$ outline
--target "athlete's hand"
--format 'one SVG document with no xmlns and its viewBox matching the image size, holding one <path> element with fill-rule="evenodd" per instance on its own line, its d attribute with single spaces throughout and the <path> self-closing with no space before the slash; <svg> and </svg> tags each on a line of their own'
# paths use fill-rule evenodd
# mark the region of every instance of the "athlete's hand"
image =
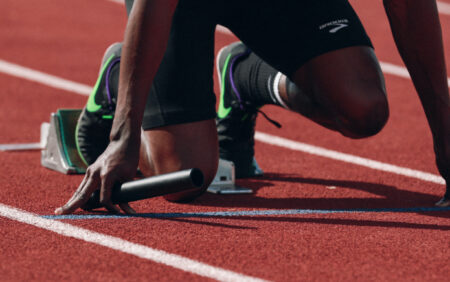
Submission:
<svg viewBox="0 0 450 282">
<path fill-rule="evenodd" d="M 136 212 L 126 203 L 119 204 L 119 208 L 111 203 L 111 195 L 114 184 L 118 182 L 122 183 L 131 180 L 136 174 L 139 156 L 139 144 L 134 144 L 130 145 L 125 142 L 119 141 L 112 141 L 102 155 L 87 169 L 85 177 L 73 195 L 65 205 L 56 209 L 55 214 L 59 215 L 72 213 L 77 209 L 84 206 L 93 192 L 100 188 L 100 203 L 109 211 L 115 213 L 120 213 L 120 209 L 129 214 Z"/>
</svg>

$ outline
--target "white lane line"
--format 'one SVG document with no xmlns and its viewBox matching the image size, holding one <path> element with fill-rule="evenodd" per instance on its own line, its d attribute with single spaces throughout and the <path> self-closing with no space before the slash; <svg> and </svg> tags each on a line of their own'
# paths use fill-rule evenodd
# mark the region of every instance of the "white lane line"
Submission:
<svg viewBox="0 0 450 282">
<path fill-rule="evenodd" d="M 4 217 L 40 228 L 57 233 L 63 236 L 75 238 L 87 242 L 92 243 L 148 260 L 169 266 L 201 276 L 221 281 L 266 281 L 261 279 L 241 274 L 210 265 L 178 255 L 151 248 L 146 246 L 130 242 L 120 238 L 107 235 L 96 232 L 54 220 L 43 218 L 35 214 L 14 208 L 6 205 L 0 204 L 0 216 Z"/>
<path fill-rule="evenodd" d="M 119 4 L 124 4 L 125 2 L 125 0 L 110 0 L 108 1 L 113 2 Z"/>
<path fill-rule="evenodd" d="M 443 179 L 439 176 L 419 171 L 379 162 L 343 153 L 338 152 L 315 146 L 290 140 L 260 132 L 256 133 L 255 138 L 259 141 L 278 146 L 294 150 L 301 151 L 312 154 L 346 162 L 349 162 L 374 169 L 385 171 L 401 175 L 420 179 L 426 181 L 440 184 L 444 184 Z M 47 78 L 50 77 L 55 80 L 58 80 L 62 85 L 62 87 L 56 87 L 70 91 L 72 85 L 77 85 L 78 83 L 58 78 L 54 76 L 41 73 L 41 75 L 36 79 L 34 81 L 50 86 L 55 87 L 47 83 Z M 6 73 L 26 79 L 22 73 Z M 33 70 L 22 67 L 15 69 L 23 69 L 27 73 Z M 90 89 L 84 95 L 90 93 L 91 87 L 87 86 L 85 87 Z M 78 91 L 74 93 L 80 94 Z M 68 84 L 63 84 L 68 81 Z"/>
<path fill-rule="evenodd" d="M 25 67 L 12 63 L 0 59 L 0 72 L 42 84 L 58 89 L 73 92 L 77 94 L 85 95 L 89 95 L 91 93 L 92 87 L 65 79 L 48 74 Z"/>
<path fill-rule="evenodd" d="M 380 162 L 373 160 L 360 157 L 335 151 L 299 142 L 276 136 L 261 132 L 256 132 L 255 139 L 264 143 L 281 147 L 310 154 L 328 158 L 361 166 L 373 169 L 405 176 L 418 179 L 429 182 L 440 184 L 445 184 L 444 180 L 441 176 L 429 173 Z"/>
<path fill-rule="evenodd" d="M 450 15 L 450 4 L 444 2 L 438 1 L 437 0 L 437 5 L 439 13 L 446 15 Z"/>
<path fill-rule="evenodd" d="M 389 74 L 395 75 L 404 78 L 411 79 L 410 75 L 406 67 L 396 65 L 389 63 L 384 62 L 380 62 L 380 65 L 383 72 Z M 448 83 L 450 83 L 450 78 L 448 78 Z"/>
</svg>

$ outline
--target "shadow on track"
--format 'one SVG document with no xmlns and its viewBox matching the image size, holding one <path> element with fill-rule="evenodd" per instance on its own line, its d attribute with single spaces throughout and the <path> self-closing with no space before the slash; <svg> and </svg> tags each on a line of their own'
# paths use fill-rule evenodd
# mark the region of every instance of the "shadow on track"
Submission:
<svg viewBox="0 0 450 282">
<path fill-rule="evenodd" d="M 243 180 L 239 180 L 237 184 L 254 189 L 254 194 L 242 195 L 227 195 L 219 196 L 207 193 L 190 204 L 201 206 L 271 209 L 360 209 L 398 208 L 421 207 L 433 207 L 440 197 L 435 195 L 428 194 L 415 191 L 401 190 L 396 187 L 382 184 L 359 181 L 310 178 L 305 178 L 297 175 L 273 173 L 267 173 L 262 177 Z M 265 193 L 278 196 L 286 193 L 286 187 L 278 189 L 273 182 L 283 182 L 294 183 L 297 185 L 290 185 L 289 190 L 294 189 L 298 189 L 300 194 L 305 195 L 305 190 L 311 191 L 311 196 L 307 197 L 273 197 L 267 196 L 263 197 L 256 195 L 261 188 L 268 188 L 274 190 Z M 362 198 L 354 197 L 348 191 L 345 193 L 326 191 L 326 187 L 335 186 L 337 191 L 343 188 L 372 194 L 376 197 L 366 197 Z M 450 212 L 426 212 L 421 214 L 440 217 L 450 218 Z M 317 185 L 324 186 L 323 189 L 317 192 L 311 190 L 311 185 Z"/>
</svg>

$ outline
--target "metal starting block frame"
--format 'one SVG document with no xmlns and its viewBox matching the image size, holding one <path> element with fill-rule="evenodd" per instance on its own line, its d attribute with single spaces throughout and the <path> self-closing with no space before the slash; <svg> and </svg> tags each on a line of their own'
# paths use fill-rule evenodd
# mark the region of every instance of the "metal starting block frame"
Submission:
<svg viewBox="0 0 450 282">
<path fill-rule="evenodd" d="M 41 163 L 44 167 L 66 174 L 85 174 L 87 167 L 79 155 L 76 144 L 75 132 L 78 119 L 82 109 L 58 109 L 56 113 L 51 113 L 50 122 L 41 124 L 41 144 L 43 149 L 41 151 Z M 217 173 L 212 183 L 207 191 L 216 194 L 246 194 L 253 193 L 252 189 L 235 186 L 235 167 L 233 162 L 220 159 Z"/>
<path fill-rule="evenodd" d="M 235 186 L 235 167 L 233 162 L 221 159 L 219 160 L 218 170 L 214 179 L 210 186 L 208 187 L 207 191 L 212 193 L 219 194 L 248 194 L 253 193 L 252 189 L 241 187 Z"/>
</svg>

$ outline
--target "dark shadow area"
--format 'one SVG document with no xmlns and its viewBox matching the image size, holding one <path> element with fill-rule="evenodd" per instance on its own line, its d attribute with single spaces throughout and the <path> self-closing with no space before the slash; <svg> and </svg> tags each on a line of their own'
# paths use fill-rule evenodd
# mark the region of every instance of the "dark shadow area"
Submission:
<svg viewBox="0 0 450 282">
<path fill-rule="evenodd" d="M 426 230 L 433 230 L 450 231 L 450 225 L 441 225 L 417 223 L 401 222 L 402 221 L 371 220 L 343 219 L 339 218 L 335 219 L 331 218 L 317 218 L 303 217 L 306 215 L 298 214 L 297 215 L 287 216 L 198 216 L 204 218 L 216 218 L 232 220 L 245 220 L 255 222 L 280 222 L 296 224 L 309 223 L 317 224 L 338 225 L 349 226 L 372 227 L 399 228 L 421 229 Z M 154 217 L 149 214 L 141 214 L 137 217 L 147 218 L 149 215 L 152 219 L 176 221 L 192 224 L 196 224 L 207 225 L 217 227 L 239 229 L 259 229 L 254 227 L 248 227 L 225 224 L 221 224 L 195 220 L 191 220 L 192 216 L 186 215 L 191 219 L 183 218 L 183 214 L 178 217 L 166 217 L 162 216 Z M 441 214 L 445 212 L 437 212 Z"/>
<path fill-rule="evenodd" d="M 226 228 L 238 229 L 247 230 L 256 230 L 259 228 L 253 227 L 242 226 L 226 224 L 218 223 L 203 221 L 189 219 L 179 218 L 159 218 L 157 219 L 163 220 L 167 220 L 192 224 L 197 224 L 199 225 Z M 231 218 L 234 219 L 239 219 L 237 218 Z M 212 218 L 214 217 L 210 217 L 208 218 Z"/>
<path fill-rule="evenodd" d="M 191 203 L 192 205 L 222 207 L 272 209 L 355 209 L 368 208 L 366 209 L 389 208 L 426 207 L 432 207 L 440 198 L 437 196 L 424 193 L 405 190 L 401 190 L 394 186 L 359 181 L 310 178 L 306 178 L 296 175 L 290 174 L 266 173 L 263 177 L 244 180 L 238 180 L 237 185 L 251 188 L 255 194 L 233 195 L 218 195 L 206 193 Z M 366 192 L 378 196 L 373 198 L 316 198 L 307 197 L 305 198 L 263 198 L 255 195 L 259 189 L 269 187 L 274 189 L 274 193 L 276 193 L 275 181 L 280 182 L 286 182 L 298 184 L 295 188 L 302 189 L 302 185 L 306 184 L 326 186 L 335 186 L 337 189 L 342 188 Z M 427 211 L 426 216 L 434 216 L 450 218 L 450 213 L 428 213 Z"/>
<path fill-rule="evenodd" d="M 265 216 L 261 217 L 247 216 L 242 216 L 238 217 L 227 217 L 225 218 L 239 220 L 264 221 L 284 222 L 289 223 L 312 223 L 317 224 L 340 225 L 350 226 L 373 227 L 400 228 L 422 229 L 427 230 L 435 230 L 450 231 L 450 225 L 442 225 L 440 226 L 432 224 L 428 224 L 410 223 L 395 221 L 383 221 L 365 220 L 343 219 L 317 218 L 293 217 L 269 217 Z"/>
</svg>

